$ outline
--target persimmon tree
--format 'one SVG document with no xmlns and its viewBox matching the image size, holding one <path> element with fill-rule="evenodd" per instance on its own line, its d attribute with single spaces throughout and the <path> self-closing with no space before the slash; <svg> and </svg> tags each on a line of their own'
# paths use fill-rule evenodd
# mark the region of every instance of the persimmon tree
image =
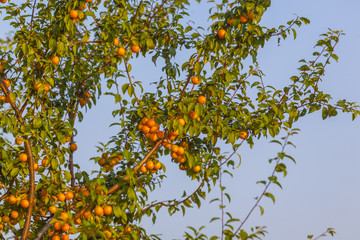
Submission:
<svg viewBox="0 0 360 240">
<path fill-rule="evenodd" d="M 322 35 L 310 60 L 300 60 L 300 66 L 282 88 L 271 86 L 271 79 L 266 80 L 257 62 L 257 53 L 271 38 L 285 39 L 290 36 L 296 37 L 295 28 L 310 21 L 300 16 L 279 27 L 269 28 L 262 26 L 261 18 L 271 4 L 271 0 L 250 0 L 218 1 L 209 13 L 209 29 L 188 23 L 190 2 L 185 0 L 138 1 L 112 0 L 35 0 L 11 1 L 2 0 L 0 9 L 3 20 L 9 22 L 15 33 L 1 42 L 0 93 L 0 126 L 3 132 L 0 136 L 1 238 L 32 239 L 158 239 L 157 235 L 150 235 L 141 225 L 142 220 L 149 217 L 155 220 L 159 209 L 167 209 L 171 215 L 179 211 L 186 212 L 188 208 L 207 200 L 207 194 L 220 184 L 221 192 L 221 203 L 232 194 L 225 193 L 221 181 L 222 174 L 231 174 L 237 163 L 237 151 L 246 144 L 253 146 L 259 138 L 270 138 L 281 145 L 279 154 L 269 162 L 275 167 L 272 175 L 265 181 L 259 181 L 266 186 L 245 219 L 238 219 L 229 213 L 214 217 L 212 221 L 220 220 L 222 228 L 220 236 L 208 236 L 212 239 L 255 239 L 265 235 L 266 231 L 260 227 L 247 230 L 242 227 L 256 207 L 264 210 L 258 203 L 264 197 L 275 198 L 268 190 L 270 184 L 279 184 L 277 174 L 286 175 L 286 159 L 294 159 L 284 151 L 292 135 L 297 133 L 295 123 L 312 112 L 321 111 L 324 119 L 335 115 L 339 112 L 350 112 L 354 119 L 359 113 L 357 105 L 346 100 L 332 101 L 331 96 L 322 91 L 319 84 L 324 79 L 325 67 L 332 61 L 338 61 L 334 51 L 342 32 L 332 30 Z M 86 110 L 93 107 L 104 94 L 112 96 L 117 107 L 113 110 L 114 124 L 121 128 L 109 141 L 97 147 L 99 154 L 90 159 L 100 166 L 93 172 L 82 171 L 75 156 L 77 127 L 86 116 Z M 177 164 L 198 186 L 194 192 L 166 201 L 149 201 L 149 193 L 159 187 L 158 180 L 166 181 L 166 166 Z M 135 78 L 133 73 L 142 69 L 141 65 L 133 63 L 135 58 L 150 58 L 154 63 L 152 67 L 161 69 L 161 74 L 149 77 L 145 82 Z M 193 228 L 193 233 L 184 234 L 187 239 L 208 239 Z M 232 153 L 225 153 L 223 146 L 233 149 Z M 177 57 L 180 52 L 187 55 L 186 59 Z M 281 141 L 274 140 L 285 135 Z"/>
</svg>

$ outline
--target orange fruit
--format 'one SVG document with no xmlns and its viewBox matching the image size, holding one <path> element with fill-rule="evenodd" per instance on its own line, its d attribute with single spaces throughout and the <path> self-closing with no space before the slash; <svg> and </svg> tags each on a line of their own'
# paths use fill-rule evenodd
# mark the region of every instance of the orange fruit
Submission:
<svg viewBox="0 0 360 240">
<path fill-rule="evenodd" d="M 70 150 L 73 152 L 77 150 L 77 145 L 74 143 L 73 142 L 70 146 Z"/>
<path fill-rule="evenodd" d="M 56 65 L 60 62 L 60 60 L 58 56 L 55 56 L 51 58 L 52 63 Z"/>
<path fill-rule="evenodd" d="M 150 160 L 148 162 L 147 160 L 146 167 L 147 169 L 152 170 L 154 167 L 154 162 Z"/>
<path fill-rule="evenodd" d="M 6 223 L 10 222 L 10 220 L 9 216 L 6 215 L 2 217 L 3 222 Z"/>
<path fill-rule="evenodd" d="M 144 125 L 140 123 L 138 126 L 138 130 L 140 130 L 141 132 L 141 130 Z"/>
<path fill-rule="evenodd" d="M 85 92 L 84 95 L 85 97 L 89 99 L 90 97 L 91 99 L 91 94 L 89 92 Z"/>
<path fill-rule="evenodd" d="M 255 18 L 255 16 L 254 12 L 250 11 L 252 12 L 250 12 L 247 14 L 247 18 L 251 20 Z"/>
<path fill-rule="evenodd" d="M 173 140 L 177 137 L 175 135 L 171 134 L 169 134 L 168 138 L 169 140 Z"/>
<path fill-rule="evenodd" d="M 22 145 L 23 141 L 23 139 L 19 137 L 18 136 L 15 140 L 15 143 L 19 145 Z"/>
<path fill-rule="evenodd" d="M 49 166 L 49 162 L 47 157 L 44 157 L 41 163 L 42 166 L 45 167 Z"/>
<path fill-rule="evenodd" d="M 93 1 L 91 0 L 84 0 L 89 3 Z"/>
<path fill-rule="evenodd" d="M 117 51 L 117 54 L 121 56 L 124 56 L 126 52 L 125 48 L 120 47 Z"/>
<path fill-rule="evenodd" d="M 25 199 L 21 200 L 20 204 L 23 208 L 27 208 L 29 205 L 29 201 Z"/>
<path fill-rule="evenodd" d="M 81 106 L 85 106 L 87 104 L 87 100 L 84 98 L 80 98 L 79 102 Z"/>
<path fill-rule="evenodd" d="M 131 47 L 131 51 L 135 53 L 138 53 L 140 49 L 141 48 L 137 45 L 132 45 Z"/>
<path fill-rule="evenodd" d="M 106 162 L 106 160 L 104 159 L 100 159 L 98 163 L 100 166 L 104 166 Z"/>
<path fill-rule="evenodd" d="M 145 165 L 141 166 L 140 170 L 142 173 L 146 173 L 147 171 L 147 169 Z"/>
<path fill-rule="evenodd" d="M 94 208 L 94 212 L 96 216 L 98 216 L 102 217 L 104 215 L 104 211 L 102 207 L 101 206 L 97 206 Z"/>
<path fill-rule="evenodd" d="M 37 171 L 39 168 L 38 162 L 37 164 L 35 161 L 34 166 L 34 171 Z"/>
<path fill-rule="evenodd" d="M 83 216 L 84 216 L 85 219 L 89 219 L 91 217 L 91 213 L 92 212 L 88 211 L 86 212 L 85 212 Z"/>
<path fill-rule="evenodd" d="M 42 83 L 40 82 L 38 82 L 34 84 L 34 89 L 37 90 L 42 86 Z"/>
<path fill-rule="evenodd" d="M 178 151 L 179 147 L 178 146 L 174 144 L 174 145 L 171 146 L 171 151 L 176 153 Z"/>
<path fill-rule="evenodd" d="M 54 206 L 50 206 L 49 208 L 49 212 L 52 214 L 54 214 L 56 211 L 56 207 Z"/>
<path fill-rule="evenodd" d="M 63 234 L 61 238 L 61 240 L 69 240 L 69 235 L 67 234 Z"/>
<path fill-rule="evenodd" d="M 57 196 L 58 200 L 62 202 L 63 201 L 65 200 L 65 195 L 63 193 L 59 193 Z"/>
<path fill-rule="evenodd" d="M 6 97 L 4 95 L 0 95 L 0 100 L 4 102 L 6 102 Z"/>
<path fill-rule="evenodd" d="M 15 219 L 19 217 L 19 213 L 16 211 L 12 211 L 11 214 L 11 218 Z"/>
<path fill-rule="evenodd" d="M 65 194 L 65 198 L 68 200 L 69 200 L 73 199 L 74 195 L 72 192 L 68 192 Z"/>
<path fill-rule="evenodd" d="M 68 213 L 67 212 L 63 212 L 60 214 L 60 218 L 64 220 L 65 221 L 67 221 L 69 217 Z"/>
<path fill-rule="evenodd" d="M 8 79 L 4 79 L 3 81 L 6 87 L 9 88 L 10 86 L 11 85 L 9 80 Z"/>
<path fill-rule="evenodd" d="M 154 133 L 150 134 L 150 135 L 149 139 L 154 142 L 156 141 L 158 137 L 157 138 L 157 134 Z"/>
<path fill-rule="evenodd" d="M 103 232 L 106 237 L 109 238 L 113 235 L 112 234 L 109 230 L 104 230 Z"/>
<path fill-rule="evenodd" d="M 51 240 L 60 240 L 62 239 L 58 236 L 56 235 L 52 237 Z"/>
<path fill-rule="evenodd" d="M 118 46 L 119 42 L 119 41 L 116 37 L 114 40 L 114 46 Z"/>
<path fill-rule="evenodd" d="M 3 184 L 1 182 L 0 185 L 0 191 L 3 187 Z M 0 222 L 1 222 L 1 221 L 0 220 Z"/>
<path fill-rule="evenodd" d="M 186 150 L 182 147 L 178 147 L 177 154 L 179 155 L 183 155 L 185 151 Z"/>
<path fill-rule="evenodd" d="M 228 22 L 230 26 L 234 26 L 234 18 L 230 18 L 228 21 Z"/>
<path fill-rule="evenodd" d="M 248 19 L 245 15 L 241 15 L 240 17 L 240 21 L 241 23 L 245 23 L 249 20 Z"/>
<path fill-rule="evenodd" d="M 146 125 L 148 120 L 150 120 L 146 117 L 145 117 L 141 120 L 141 124 Z"/>
<path fill-rule="evenodd" d="M 61 229 L 62 225 L 60 221 L 58 221 L 54 223 L 54 229 L 58 231 Z"/>
<path fill-rule="evenodd" d="M 175 152 L 172 152 L 171 155 L 172 158 L 176 159 L 180 156 Z"/>
<path fill-rule="evenodd" d="M 204 96 L 199 96 L 197 100 L 199 102 L 197 103 L 204 104 L 206 101 L 206 97 Z"/>
<path fill-rule="evenodd" d="M 150 128 L 150 133 L 157 133 L 157 132 L 159 129 L 159 127 L 157 123 L 156 125 Z"/>
<path fill-rule="evenodd" d="M 44 91 L 46 91 L 46 92 L 50 90 L 51 87 L 50 84 L 46 83 L 44 85 Z"/>
<path fill-rule="evenodd" d="M 145 134 L 150 132 L 150 128 L 146 125 L 144 125 L 141 130 L 144 134 L 145 132 Z"/>
<path fill-rule="evenodd" d="M 71 10 L 70 12 L 70 16 L 72 19 L 76 19 L 78 17 L 78 13 L 77 10 Z"/>
<path fill-rule="evenodd" d="M 85 10 L 87 6 L 84 2 L 83 4 L 80 4 L 79 7 L 80 10 Z"/>
<path fill-rule="evenodd" d="M 183 156 L 179 156 L 177 159 L 178 162 L 180 163 L 184 163 L 186 160 L 187 159 Z"/>
<path fill-rule="evenodd" d="M 197 119 L 198 117 L 197 113 L 195 112 L 191 112 L 189 115 L 191 119 Z"/>
<path fill-rule="evenodd" d="M 197 173 L 198 172 L 200 171 L 201 167 L 197 165 L 197 167 L 196 165 L 193 169 L 193 171 Z"/>
<path fill-rule="evenodd" d="M 112 214 L 113 209 L 112 208 L 111 206 L 106 206 L 104 209 L 104 213 L 105 215 L 109 215 Z"/>
<path fill-rule="evenodd" d="M 218 32 L 218 34 L 217 34 L 220 39 L 224 39 L 225 37 L 226 31 L 224 29 L 220 29 Z"/>
<path fill-rule="evenodd" d="M 8 1 L 6 0 L 0 0 L 1 3 L 6 3 Z"/>
<path fill-rule="evenodd" d="M 150 128 L 155 126 L 156 124 L 155 120 L 153 119 L 151 119 L 147 121 L 146 125 Z"/>
<path fill-rule="evenodd" d="M 178 119 L 179 125 L 180 123 L 183 127 L 185 124 L 185 120 L 183 118 L 179 118 L 181 119 Z"/>
<path fill-rule="evenodd" d="M 157 171 L 158 170 L 162 168 L 162 166 L 161 162 L 157 162 L 154 167 Z"/>
<path fill-rule="evenodd" d="M 23 153 L 21 153 L 19 157 L 20 161 L 23 162 L 27 162 L 28 157 L 27 154 Z"/>
<path fill-rule="evenodd" d="M 201 80 L 197 77 L 195 76 L 191 78 L 192 83 L 195 85 L 200 84 Z"/>
<path fill-rule="evenodd" d="M 159 139 L 163 139 L 165 135 L 163 131 L 158 131 L 156 134 Z"/>
<path fill-rule="evenodd" d="M 240 138 L 242 139 L 246 139 L 248 137 L 248 133 L 245 131 L 241 131 L 240 134 Z"/>
<path fill-rule="evenodd" d="M 124 228 L 124 233 L 128 233 L 133 229 L 129 226 L 128 226 Z"/>
<path fill-rule="evenodd" d="M 61 228 L 62 231 L 65 232 L 69 231 L 70 227 L 69 224 L 65 223 Z"/>
</svg>

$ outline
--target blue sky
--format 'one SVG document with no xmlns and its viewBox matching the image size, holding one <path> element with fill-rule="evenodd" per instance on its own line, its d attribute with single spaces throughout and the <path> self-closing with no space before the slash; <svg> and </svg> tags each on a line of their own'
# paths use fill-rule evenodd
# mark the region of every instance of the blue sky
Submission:
<svg viewBox="0 0 360 240">
<path fill-rule="evenodd" d="M 284 179 L 280 178 L 284 190 L 273 186 L 269 189 L 277 197 L 275 206 L 269 199 L 264 199 L 261 205 L 266 209 L 261 218 L 257 209 L 245 225 L 245 229 L 256 225 L 267 226 L 268 234 L 264 239 L 271 240 L 295 240 L 306 239 L 307 234 L 319 234 L 329 227 L 334 227 L 338 234 L 333 239 L 358 240 L 356 231 L 359 226 L 360 203 L 360 136 L 359 119 L 352 121 L 350 115 L 340 114 L 336 117 L 323 121 L 320 113 L 314 113 L 300 120 L 296 126 L 301 129 L 300 134 L 291 139 L 297 149 L 288 148 L 287 152 L 296 159 L 297 165 L 288 162 L 288 176 Z M 321 88 L 332 95 L 334 101 L 345 98 L 350 101 L 359 101 L 360 84 L 358 73 L 360 50 L 359 44 L 360 40 L 360 2 L 353 0 L 336 1 L 330 0 L 307 0 L 297 1 L 275 0 L 261 22 L 268 27 L 284 24 L 296 15 L 308 17 L 312 24 L 299 28 L 297 40 L 288 39 L 277 46 L 277 41 L 271 41 L 259 53 L 260 66 L 266 75 L 265 83 L 272 84 L 286 80 L 297 72 L 298 60 L 303 58 L 310 59 L 314 46 L 320 35 L 330 28 L 344 31 L 346 35 L 342 37 L 336 51 L 340 59 L 338 63 L 328 65 L 325 79 L 321 84 Z M 270 138 L 256 143 L 252 150 L 246 147 L 241 150 L 242 164 L 235 172 L 235 177 L 231 179 L 226 177 L 223 182 L 227 187 L 227 191 L 232 197 L 232 201 L 226 208 L 235 217 L 243 219 L 254 203 L 254 199 L 262 190 L 262 186 L 254 184 L 257 180 L 264 179 L 272 172 L 267 160 L 275 156 L 280 149 L 276 144 L 269 144 Z M 86 170 L 99 169 L 93 164 L 87 159 L 97 154 L 94 146 L 100 141 L 105 143 L 111 135 L 116 134 L 116 129 L 107 127 L 114 121 L 110 116 L 114 106 L 112 98 L 104 97 L 99 101 L 97 106 L 88 111 L 84 121 L 78 126 L 79 132 L 76 140 L 79 147 L 74 159 Z M 161 239 L 182 239 L 185 227 L 189 225 L 196 227 L 207 226 L 204 231 L 210 234 L 220 234 L 219 224 L 208 224 L 209 220 L 220 212 L 216 204 L 206 204 L 209 200 L 219 196 L 219 191 L 214 191 L 203 204 L 201 209 L 190 209 L 183 218 L 181 213 L 169 217 L 166 211 L 160 211 L 157 223 L 153 226 L 150 220 L 141 224 L 152 233 L 163 233 Z M 192 182 L 174 165 L 166 163 L 168 176 L 161 188 L 151 195 L 152 199 L 166 199 L 179 198 L 182 194 L 183 189 L 193 190 L 197 186 Z M 208 11 L 202 4 L 194 3 L 190 15 L 193 20 L 200 22 L 206 20 Z M 134 63 L 135 77 L 143 79 L 159 72 L 150 64 L 143 65 L 140 72 Z M 6 22 L 0 22 L 0 36 L 7 32 L 8 27 Z M 147 62 L 139 59 L 142 64 Z"/>
</svg>

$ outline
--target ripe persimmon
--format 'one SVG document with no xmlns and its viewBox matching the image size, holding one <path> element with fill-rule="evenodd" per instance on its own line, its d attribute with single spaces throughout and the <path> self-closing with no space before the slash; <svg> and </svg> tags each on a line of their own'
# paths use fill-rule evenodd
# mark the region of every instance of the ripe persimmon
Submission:
<svg viewBox="0 0 360 240">
<path fill-rule="evenodd" d="M 217 34 L 220 39 L 224 39 L 225 37 L 226 31 L 224 29 L 220 29 L 218 32 L 218 34 Z"/>
<path fill-rule="evenodd" d="M 62 219 L 65 221 L 67 221 L 69 218 L 69 216 L 67 212 L 61 212 L 60 217 Z"/>
<path fill-rule="evenodd" d="M 70 227 L 69 224 L 65 223 L 61 228 L 62 231 L 65 232 L 69 231 Z"/>
<path fill-rule="evenodd" d="M 253 11 L 252 11 L 247 14 L 247 18 L 251 20 L 255 18 L 255 15 Z"/>
<path fill-rule="evenodd" d="M 52 63 L 56 65 L 60 62 L 60 60 L 58 56 L 55 56 L 51 58 Z"/>
<path fill-rule="evenodd" d="M 102 217 L 104 215 L 104 211 L 102 207 L 101 206 L 97 206 L 94 208 L 94 212 L 96 216 L 98 216 Z"/>
<path fill-rule="evenodd" d="M 6 0 L 0 0 L 1 3 L 6 3 L 8 1 Z"/>
<path fill-rule="evenodd" d="M 178 119 L 179 124 L 183 126 L 185 125 L 185 120 L 183 118 L 179 118 L 181 119 Z"/>
<path fill-rule="evenodd" d="M 154 169 L 158 170 L 162 168 L 162 166 L 161 162 L 157 162 L 154 167 Z"/>
<path fill-rule="evenodd" d="M 18 137 L 15 139 L 15 143 L 19 145 L 22 145 L 23 141 L 24 140 L 20 137 Z"/>
<path fill-rule="evenodd" d="M 191 112 L 189 115 L 191 119 L 197 119 L 198 117 L 197 113 L 195 112 Z"/>
<path fill-rule="evenodd" d="M 196 165 L 193 169 L 193 171 L 197 173 L 198 172 L 200 171 L 201 167 L 197 165 L 197 167 Z"/>
<path fill-rule="evenodd" d="M 72 192 L 68 192 L 65 194 L 65 198 L 68 200 L 69 200 L 73 199 L 74 195 Z"/>
<path fill-rule="evenodd" d="M 37 171 L 39 168 L 38 162 L 37 164 L 35 161 L 34 166 L 34 171 Z"/>
<path fill-rule="evenodd" d="M 186 159 L 185 157 L 181 155 L 181 156 L 178 157 L 177 160 L 179 163 L 183 163 L 187 160 Z"/>
<path fill-rule="evenodd" d="M 61 238 L 61 240 L 69 240 L 69 235 L 67 234 L 63 234 Z"/>
<path fill-rule="evenodd" d="M 84 98 L 80 98 L 79 102 L 81 106 L 85 106 L 87 104 L 87 100 Z"/>
<path fill-rule="evenodd" d="M 177 152 L 179 148 L 178 146 L 174 144 L 174 145 L 171 146 L 171 151 L 173 152 Z"/>
<path fill-rule="evenodd" d="M 70 146 L 70 150 L 73 152 L 77 150 L 77 145 L 74 143 L 73 142 Z"/>
<path fill-rule="evenodd" d="M 144 165 L 140 167 L 140 171 L 143 173 L 146 173 L 147 171 L 147 169 L 145 165 Z"/>
<path fill-rule="evenodd" d="M 20 204 L 23 208 L 27 208 L 29 205 L 29 201 L 25 199 L 21 200 Z"/>
<path fill-rule="evenodd" d="M 44 91 L 46 91 L 46 92 L 50 90 L 51 87 L 50 84 L 46 83 L 44 85 Z"/>
<path fill-rule="evenodd" d="M 158 131 L 156 134 L 159 139 L 163 139 L 165 135 L 163 131 Z"/>
<path fill-rule="evenodd" d="M 108 207 L 107 205 L 104 209 L 104 213 L 105 215 L 109 215 L 112 214 L 112 210 L 113 211 L 112 207 L 108 205 Z"/>
<path fill-rule="evenodd" d="M 57 196 L 57 199 L 62 202 L 63 201 L 65 200 L 65 195 L 63 193 L 59 193 Z"/>
<path fill-rule="evenodd" d="M 141 48 L 137 45 L 132 45 L 131 47 L 131 51 L 135 53 L 138 53 L 140 49 Z"/>
<path fill-rule="evenodd" d="M 116 37 L 114 40 L 114 44 L 113 42 L 114 46 L 118 46 L 119 42 L 119 41 Z"/>
<path fill-rule="evenodd" d="M 199 102 L 197 103 L 204 104 L 206 101 L 206 97 L 204 96 L 199 96 L 197 100 Z"/>
<path fill-rule="evenodd" d="M 55 225 L 53 225 L 55 230 L 59 231 L 61 229 L 62 225 L 60 221 L 58 221 L 53 224 Z"/>
<path fill-rule="evenodd" d="M 76 19 L 78 17 L 78 13 L 77 10 L 71 10 L 70 12 L 70 16 L 72 19 Z"/>
<path fill-rule="evenodd" d="M 201 80 L 196 76 L 195 76 L 191 78 L 192 83 L 195 85 L 200 84 Z"/>
<path fill-rule="evenodd" d="M 91 212 L 90 211 L 86 211 L 83 216 L 84 216 L 85 219 L 87 219 L 91 218 Z"/>
<path fill-rule="evenodd" d="M 183 155 L 185 151 L 186 150 L 182 147 L 178 147 L 177 154 L 179 155 Z"/>
<path fill-rule="evenodd" d="M 80 10 L 85 10 L 87 6 L 86 3 L 82 3 L 84 4 L 80 4 L 79 7 Z"/>
<path fill-rule="evenodd" d="M 23 162 L 27 162 L 28 158 L 27 154 L 23 153 L 21 153 L 19 157 L 20 161 Z"/>
<path fill-rule="evenodd" d="M 147 121 L 146 125 L 150 128 L 155 126 L 156 124 L 155 120 L 153 119 L 151 119 Z"/>
<path fill-rule="evenodd" d="M 150 132 L 150 128 L 146 125 L 144 125 L 141 130 L 144 134 L 145 132 L 145 134 Z"/>
<path fill-rule="evenodd" d="M 4 95 L 0 95 L 0 100 L 4 102 L 6 102 L 6 97 Z"/>
<path fill-rule="evenodd" d="M 56 211 L 56 207 L 54 206 L 50 206 L 49 208 L 49 212 L 52 214 L 54 214 Z"/>
<path fill-rule="evenodd" d="M 240 134 L 240 138 L 242 139 L 246 139 L 248 137 L 248 133 L 245 131 L 241 131 Z"/>
<path fill-rule="evenodd" d="M 125 48 L 120 47 L 117 51 L 117 54 L 121 56 L 124 56 L 126 52 Z"/>
<path fill-rule="evenodd" d="M 51 240 L 61 240 L 61 238 L 57 235 L 53 236 L 52 236 Z"/>
<path fill-rule="evenodd" d="M 147 169 L 152 170 L 154 167 L 154 162 L 152 160 L 148 160 L 150 161 L 147 161 L 146 166 Z"/>
<path fill-rule="evenodd" d="M 4 79 L 3 81 L 6 87 L 9 88 L 11 84 L 9 80 L 8 79 Z"/>
<path fill-rule="evenodd" d="M 141 121 L 142 126 L 143 125 L 146 125 L 148 120 L 150 120 L 146 117 L 144 117 Z"/>
<path fill-rule="evenodd" d="M 10 216 L 12 217 L 10 218 L 17 219 L 19 217 L 19 213 L 16 211 L 12 211 Z"/>
<path fill-rule="evenodd" d="M 245 15 L 241 15 L 240 17 L 240 21 L 241 23 L 245 23 L 249 20 L 248 19 Z"/>
</svg>

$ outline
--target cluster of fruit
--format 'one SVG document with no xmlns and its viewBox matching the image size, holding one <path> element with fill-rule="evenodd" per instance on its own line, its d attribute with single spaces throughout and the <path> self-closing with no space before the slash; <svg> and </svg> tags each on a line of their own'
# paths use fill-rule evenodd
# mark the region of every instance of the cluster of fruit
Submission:
<svg viewBox="0 0 360 240">
<path fill-rule="evenodd" d="M 238 19 L 233 17 L 228 19 L 228 23 L 231 27 L 235 25 L 238 20 L 241 24 L 244 24 L 248 22 L 248 20 L 252 20 L 256 17 L 255 16 L 254 12 L 251 11 L 251 12 L 241 14 Z M 226 30 L 224 29 L 220 29 L 217 34 L 217 35 L 219 38 L 220 39 L 224 39 L 226 34 Z"/>
<path fill-rule="evenodd" d="M 109 157 L 107 153 L 103 153 L 101 158 L 98 162 L 98 163 L 101 167 L 105 167 L 105 171 L 107 172 L 113 169 L 114 166 L 120 163 L 120 161 L 124 158 L 120 155 L 117 155 Z"/>
</svg>

